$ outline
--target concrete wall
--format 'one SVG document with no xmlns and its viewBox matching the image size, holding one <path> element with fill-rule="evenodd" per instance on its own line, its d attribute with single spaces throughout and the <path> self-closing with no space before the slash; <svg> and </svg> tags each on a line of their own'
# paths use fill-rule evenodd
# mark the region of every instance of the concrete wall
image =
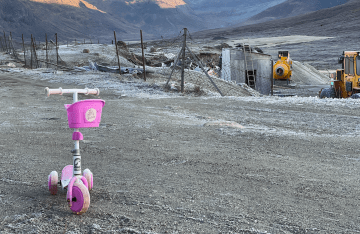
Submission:
<svg viewBox="0 0 360 234">
<path fill-rule="evenodd" d="M 252 53 L 244 52 L 238 49 L 234 49 L 224 48 L 222 52 L 222 79 L 229 81 L 233 81 L 237 83 L 245 83 L 246 77 L 246 70 L 256 70 L 256 90 L 262 94 L 267 95 L 271 94 L 272 70 L 273 68 L 272 59 L 270 55 L 256 53 Z M 244 62 L 246 57 L 246 63 Z"/>
</svg>

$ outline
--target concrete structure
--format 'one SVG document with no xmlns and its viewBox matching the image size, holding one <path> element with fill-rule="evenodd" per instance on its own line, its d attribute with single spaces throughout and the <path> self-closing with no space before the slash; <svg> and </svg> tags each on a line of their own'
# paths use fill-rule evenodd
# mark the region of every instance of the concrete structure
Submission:
<svg viewBox="0 0 360 234">
<path fill-rule="evenodd" d="M 245 83 L 262 94 L 267 95 L 271 94 L 273 73 L 273 61 L 271 56 L 269 55 L 254 52 L 250 52 L 250 48 L 245 46 L 245 53 L 242 48 L 224 48 L 222 51 L 222 67 L 221 78 L 228 81 L 232 81 L 238 83 Z"/>
</svg>

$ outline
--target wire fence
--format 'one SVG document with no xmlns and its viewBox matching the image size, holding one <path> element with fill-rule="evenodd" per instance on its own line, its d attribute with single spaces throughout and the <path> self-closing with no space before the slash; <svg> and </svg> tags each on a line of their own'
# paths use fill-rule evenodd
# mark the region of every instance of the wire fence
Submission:
<svg viewBox="0 0 360 234">
<path fill-rule="evenodd" d="M 186 30 L 181 31 L 178 37 L 170 40 L 152 41 L 144 43 L 145 55 L 145 62 L 148 70 L 152 71 L 166 80 L 165 87 L 168 91 L 177 92 L 193 93 L 197 95 L 202 95 L 205 91 L 215 93 L 224 96 L 241 96 L 258 95 L 258 93 L 245 84 L 237 84 L 236 81 L 227 81 L 222 78 L 222 61 L 221 56 L 223 47 L 229 47 L 225 45 L 214 47 L 202 47 L 203 42 L 193 40 L 190 33 Z M 132 44 L 125 49 L 121 47 L 120 51 L 121 56 L 126 58 L 133 63 L 139 66 L 143 64 L 141 58 L 141 44 Z"/>
<path fill-rule="evenodd" d="M 9 54 L 16 60 L 24 64 L 25 68 L 45 68 L 82 71 L 87 70 L 95 70 L 125 74 L 131 74 L 140 79 L 143 78 L 156 79 L 170 92 L 192 93 L 199 96 L 207 92 L 216 93 L 222 96 L 239 96 L 260 95 L 255 90 L 261 91 L 263 85 L 268 90 L 272 89 L 272 75 L 270 70 L 266 75 L 258 71 L 257 75 L 253 65 L 251 68 L 246 66 L 252 59 L 250 55 L 244 66 L 238 66 L 239 62 L 235 60 L 224 61 L 222 57 L 224 49 L 231 48 L 225 43 L 215 46 L 205 46 L 203 42 L 194 40 L 188 30 L 184 28 L 176 38 L 153 41 L 146 41 L 142 43 L 129 43 L 119 40 L 113 40 L 111 45 L 107 45 L 102 54 L 90 53 L 89 49 L 84 49 L 80 54 L 76 54 L 80 59 L 74 58 L 75 55 L 68 56 L 64 46 L 80 49 L 80 45 L 86 45 L 91 49 L 92 41 L 78 40 L 60 44 L 56 35 L 46 35 L 41 39 L 32 37 L 26 40 L 25 38 L 14 40 L 11 35 L 0 35 L 0 50 Z M 252 48 L 247 51 L 243 48 L 232 48 L 232 50 L 241 50 L 248 55 L 253 53 Z M 258 87 L 250 82 L 253 78 Z M 245 77 L 242 81 L 239 77 Z"/>
<path fill-rule="evenodd" d="M 24 64 L 24 67 L 33 69 L 40 68 L 51 68 L 71 70 L 72 69 L 61 57 L 58 52 L 59 48 L 59 45 L 57 45 L 57 36 L 56 34 L 50 37 L 45 36 L 45 42 L 37 41 L 35 37 L 31 37 L 28 41 L 23 36 L 21 40 L 17 40 L 13 39 L 11 34 L 6 36 L 4 32 L 4 36 L 0 36 L 0 46 L 1 51 L 9 54 L 17 61 Z"/>
</svg>

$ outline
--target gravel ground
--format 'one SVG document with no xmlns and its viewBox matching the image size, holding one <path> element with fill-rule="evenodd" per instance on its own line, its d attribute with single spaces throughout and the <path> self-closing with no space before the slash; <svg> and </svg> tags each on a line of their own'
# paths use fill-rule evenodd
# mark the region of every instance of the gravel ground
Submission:
<svg viewBox="0 0 360 234">
<path fill-rule="evenodd" d="M 0 170 L 0 233 L 171 233 L 360 233 L 359 216 L 359 178 L 358 135 L 360 131 L 358 106 L 360 101 L 352 99 L 319 99 L 315 97 L 227 97 L 209 96 L 197 97 L 175 93 L 166 93 L 161 90 L 139 82 L 123 80 L 116 86 L 102 87 L 100 97 L 80 97 L 85 98 L 100 98 L 106 101 L 100 127 L 80 130 L 85 136 L 80 146 L 83 158 L 83 169 L 90 168 L 94 175 L 94 189 L 90 192 L 91 202 L 89 210 L 81 216 L 73 215 L 67 205 L 65 190 L 52 197 L 47 189 L 47 175 L 54 170 L 61 172 L 62 168 L 72 162 L 70 150 L 74 147 L 71 138 L 72 130 L 68 128 L 66 112 L 63 105 L 72 101 L 71 95 L 45 97 L 43 90 L 47 87 L 79 88 L 95 86 L 106 81 L 108 74 L 84 73 L 81 84 L 78 79 L 71 80 L 68 73 L 56 74 L 15 69 L 0 72 L 1 109 L 0 122 L 1 135 Z"/>
</svg>

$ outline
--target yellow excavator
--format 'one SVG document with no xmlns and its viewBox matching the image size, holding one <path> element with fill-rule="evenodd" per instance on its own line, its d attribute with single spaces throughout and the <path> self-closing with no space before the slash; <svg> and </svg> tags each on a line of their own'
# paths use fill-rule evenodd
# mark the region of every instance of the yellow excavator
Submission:
<svg viewBox="0 0 360 234">
<path fill-rule="evenodd" d="M 334 75 L 332 81 L 331 79 L 331 84 L 330 88 L 322 89 L 320 92 L 320 98 L 346 98 L 350 97 L 355 98 L 360 98 L 360 51 L 344 51 L 340 57 L 338 61 L 342 64 L 342 69 L 338 69 Z"/>
<path fill-rule="evenodd" d="M 290 83 L 292 74 L 292 60 L 290 59 L 290 55 L 288 51 L 280 51 L 279 50 L 278 55 L 279 60 L 274 64 L 273 69 L 273 73 L 274 85 L 276 80 L 286 80 L 288 85 Z"/>
</svg>

